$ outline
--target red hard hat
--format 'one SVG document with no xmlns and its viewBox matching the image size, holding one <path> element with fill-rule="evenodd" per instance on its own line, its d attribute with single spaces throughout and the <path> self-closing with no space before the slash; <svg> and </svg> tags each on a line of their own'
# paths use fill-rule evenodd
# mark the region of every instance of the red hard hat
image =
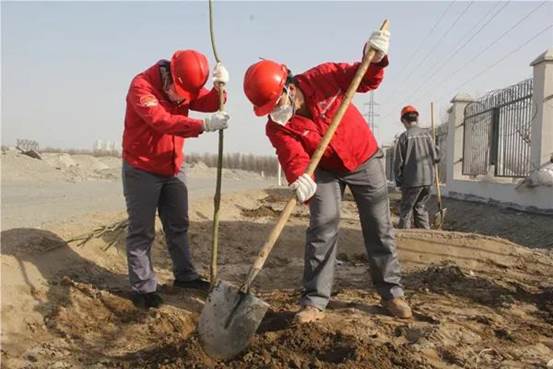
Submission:
<svg viewBox="0 0 553 369">
<path fill-rule="evenodd" d="M 282 93 L 285 85 L 288 74 L 288 70 L 285 65 L 269 60 L 263 60 L 250 66 L 246 72 L 244 78 L 243 88 L 247 97 L 254 106 L 254 111 L 257 116 L 262 116 L 271 112 Z"/>
<path fill-rule="evenodd" d="M 190 101 L 196 97 L 201 89 L 205 84 L 209 75 L 209 69 L 207 57 L 199 52 L 192 50 L 178 50 L 173 54 L 170 65 L 171 72 L 173 80 L 175 83 L 175 91 L 181 96 Z"/>
<path fill-rule="evenodd" d="M 410 113 L 416 113 L 418 116 L 419 114 L 415 107 L 411 106 L 412 105 L 408 105 L 402 108 L 400 117 L 403 117 L 405 114 Z"/>
</svg>

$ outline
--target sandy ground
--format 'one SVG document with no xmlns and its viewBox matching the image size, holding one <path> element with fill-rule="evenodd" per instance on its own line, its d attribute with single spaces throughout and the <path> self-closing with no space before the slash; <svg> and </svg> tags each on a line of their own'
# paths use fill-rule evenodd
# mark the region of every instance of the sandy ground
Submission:
<svg viewBox="0 0 553 369">
<path fill-rule="evenodd" d="M 444 230 L 465 232 L 500 237 L 531 248 L 553 250 L 553 216 L 540 214 L 529 213 L 488 204 L 463 201 L 446 198 L 443 206 L 447 208 L 445 222 L 443 226 Z M 397 217 L 399 212 L 400 193 L 391 193 L 390 196 L 392 213 Z M 428 206 L 431 214 L 437 214 L 437 203 L 435 197 L 429 201 Z"/>
<path fill-rule="evenodd" d="M 255 284 L 255 293 L 272 305 L 247 351 L 229 362 L 216 362 L 202 351 L 195 329 L 206 296 L 199 292 L 172 289 L 171 264 L 161 230 L 157 234 L 153 250 L 153 259 L 161 285 L 159 290 L 167 304 L 158 309 L 145 312 L 136 310 L 129 301 L 127 274 L 124 250 L 124 233 L 108 232 L 82 246 L 67 241 L 100 225 L 106 225 L 124 219 L 121 212 L 103 212 L 62 219 L 41 228 L 24 224 L 2 231 L 1 270 L 2 366 L 8 368 L 75 368 L 92 369 L 115 368 L 368 368 L 544 368 L 553 357 L 553 256 L 550 250 L 534 250 L 507 240 L 516 238 L 522 245 L 545 249 L 549 240 L 539 238 L 551 231 L 551 219 L 461 202 L 448 202 L 451 218 L 445 228 L 459 226 L 470 232 L 409 230 L 397 232 L 398 253 L 402 262 L 407 298 L 416 313 L 412 321 L 394 320 L 381 309 L 377 295 L 371 286 L 355 205 L 347 195 L 343 207 L 335 286 L 327 318 L 316 324 L 295 327 L 292 321 L 300 292 L 303 264 L 303 246 L 308 214 L 306 207 L 298 207 Z M 242 192 L 227 192 L 222 205 L 220 275 L 222 279 L 238 284 L 242 281 L 257 250 L 269 232 L 289 193 L 285 188 Z M 200 272 L 207 274 L 209 262 L 212 201 L 200 196 L 192 200 L 190 236 L 194 260 Z M 497 218 L 490 222 L 465 220 L 471 214 Z M 66 177 L 51 182 L 65 184 Z M 395 194 L 392 198 L 392 210 L 397 204 Z M 519 227 L 519 232 L 511 231 L 510 227 Z"/>
<path fill-rule="evenodd" d="M 53 224 L 57 224 L 61 221 L 79 224 L 94 214 L 100 217 L 107 213 L 122 212 L 126 209 L 122 192 L 121 173 L 121 160 L 113 157 L 102 157 L 96 158 L 89 155 L 43 154 L 43 160 L 37 160 L 11 151 L 2 154 L 2 175 L 1 198 L 2 204 L 1 229 L 5 230 L 17 227 L 37 227 L 46 229 Z M 215 189 L 215 170 L 201 165 L 186 166 L 189 193 L 191 199 L 212 197 Z M 267 187 L 275 183 L 276 179 L 268 179 L 249 172 L 224 170 L 223 193 Z"/>
</svg>

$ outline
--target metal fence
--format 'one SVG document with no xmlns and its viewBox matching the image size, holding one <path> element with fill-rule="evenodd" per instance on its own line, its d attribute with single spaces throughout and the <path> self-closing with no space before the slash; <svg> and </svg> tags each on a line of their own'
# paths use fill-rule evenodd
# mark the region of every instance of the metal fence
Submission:
<svg viewBox="0 0 553 369">
<path fill-rule="evenodd" d="M 528 79 L 510 87 L 492 92 L 480 99 L 467 105 L 464 114 L 463 175 L 487 175 L 490 166 L 494 166 L 494 175 L 500 177 L 523 177 L 528 175 L 530 171 L 530 139 L 532 122 L 535 116 L 535 105 L 532 98 L 533 86 L 533 79 Z"/>
<path fill-rule="evenodd" d="M 447 183 L 447 145 L 448 127 L 447 122 L 439 125 L 436 129 L 436 144 L 439 150 L 440 161 L 438 164 L 438 173 L 439 179 L 441 183 Z"/>
<path fill-rule="evenodd" d="M 23 151 L 39 151 L 39 144 L 37 141 L 25 139 L 17 139 L 16 142 L 16 147 Z"/>
</svg>

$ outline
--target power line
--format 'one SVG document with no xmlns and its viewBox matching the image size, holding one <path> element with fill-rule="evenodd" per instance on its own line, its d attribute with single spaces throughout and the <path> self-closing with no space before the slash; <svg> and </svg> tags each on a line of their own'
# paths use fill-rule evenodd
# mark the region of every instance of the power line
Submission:
<svg viewBox="0 0 553 369">
<path fill-rule="evenodd" d="M 436 70 L 434 70 L 431 79 L 436 76 L 439 71 L 440 71 L 463 49 L 489 24 L 509 5 L 510 1 L 503 3 L 506 4 L 497 10 L 493 16 L 484 23 L 481 26 L 476 32 L 459 47 L 454 51 L 452 55 Z"/>
<path fill-rule="evenodd" d="M 515 29 L 539 9 L 549 1 L 544 1 L 534 8 L 499 36 L 477 52 L 470 57 L 466 59 L 468 62 L 464 64 L 459 68 L 452 73 L 448 74 L 448 79 L 444 79 L 441 84 L 436 87 L 440 88 L 448 82 L 450 81 L 453 76 L 457 74 L 461 71 L 466 69 L 467 63 L 471 63 L 478 57 L 490 50 L 492 46 L 496 44 L 500 41 L 512 31 Z"/>
<path fill-rule="evenodd" d="M 470 78 L 455 88 L 454 91 L 459 91 L 463 87 L 476 79 L 505 60 L 512 55 L 520 50 L 526 46 L 531 42 L 543 34 L 547 31 L 553 28 L 553 24 L 551 24 L 546 27 L 534 35 L 529 39 L 522 43 L 517 47 L 506 54 L 502 57 L 479 72 L 474 75 Z M 443 96 L 438 99 L 442 100 Z M 419 98 L 417 101 L 421 99 Z"/>
<path fill-rule="evenodd" d="M 406 99 L 407 100 L 412 97 L 417 95 L 423 86 L 425 86 L 436 77 L 441 70 L 452 61 L 454 56 L 456 55 L 463 49 L 488 25 L 509 5 L 510 1 L 508 1 L 492 15 L 493 16 L 483 23 L 481 25 L 464 43 L 455 50 L 451 56 L 436 69 L 432 70 L 432 74 L 420 85 L 414 89 L 414 92 L 409 95 Z M 487 17 L 491 12 L 490 10 L 483 19 L 487 18 Z M 495 7 L 491 9 L 493 10 Z"/>
<path fill-rule="evenodd" d="M 541 7 L 545 5 L 549 1 L 543 1 L 534 8 L 527 13 L 498 37 L 496 38 L 469 58 L 465 58 L 470 62 L 475 60 L 480 56 L 490 50 L 493 45 L 505 38 L 508 34 L 519 26 L 527 19 L 533 14 L 538 11 Z M 466 69 L 468 63 L 466 63 L 452 73 L 448 74 L 446 79 L 445 79 L 439 84 L 434 88 L 440 88 L 450 82 L 452 77 L 457 74 L 461 71 Z M 421 92 L 415 102 L 418 101 L 424 96 Z M 437 76 L 436 72 L 433 77 Z"/>
<path fill-rule="evenodd" d="M 428 52 L 419 63 L 418 65 L 419 67 L 423 65 L 423 64 L 434 51 L 441 43 L 445 38 L 463 17 L 473 4 L 474 2 L 475 1 L 471 1 L 463 10 L 457 18 L 440 38 Z M 419 68 L 415 68 L 416 71 Z M 415 74 L 411 74 L 411 76 L 413 75 Z"/>
<path fill-rule="evenodd" d="M 441 43 L 444 39 L 458 23 L 474 3 L 474 0 L 466 6 L 456 19 L 450 26 L 442 35 L 440 38 L 423 58 L 417 65 L 417 67 L 413 70 L 417 70 L 428 58 L 432 53 Z M 416 73 L 410 73 L 406 80 L 401 82 L 404 84 Z M 394 96 L 400 89 L 398 86 L 391 95 Z"/>
<path fill-rule="evenodd" d="M 506 37 L 510 33 L 522 24 L 527 19 L 545 5 L 549 2 L 547 0 L 542 2 L 523 16 L 519 20 L 488 44 L 477 52 L 472 57 L 465 59 L 471 61 L 476 60 L 477 57 L 482 55 L 491 49 L 491 47 Z M 524 43 L 520 45 L 489 66 L 466 81 L 454 90 L 457 90 L 464 86 L 492 68 L 522 48 L 528 43 L 532 41 L 547 31 L 548 29 L 553 28 L 553 23 L 536 34 Z M 442 90 L 444 85 L 450 82 L 452 77 L 461 71 L 466 69 L 467 63 L 466 63 L 452 73 L 448 74 L 447 79 L 445 79 L 436 87 Z M 391 117 L 393 111 L 391 110 L 382 116 L 383 121 Z M 414 101 L 420 101 L 421 97 Z"/>
<path fill-rule="evenodd" d="M 489 70 L 502 62 L 510 56 L 515 53 L 534 40 L 550 29 L 553 29 L 553 24 L 550 24 L 545 28 L 517 47 L 498 60 L 481 71 L 462 84 L 455 89 L 458 90 L 462 87 L 471 82 L 478 77 Z"/>
<path fill-rule="evenodd" d="M 444 17 L 455 2 L 455 0 L 451 1 L 449 4 L 436 20 L 436 21 L 424 38 L 422 38 L 417 46 L 408 58 L 408 63 L 403 70 L 402 74 L 399 76 L 402 76 L 406 72 L 418 53 L 422 50 L 422 46 L 425 41 L 428 37 L 432 35 L 433 32 L 441 22 L 444 18 Z"/>
<path fill-rule="evenodd" d="M 543 34 L 547 31 L 553 28 L 553 24 L 551 24 L 546 27 L 524 42 L 517 47 L 506 54 L 495 62 L 485 68 L 458 86 L 453 90 L 458 91 L 463 87 L 469 83 L 476 79 L 486 72 L 499 64 L 518 51 Z M 391 114 L 391 112 L 384 116 L 384 119 L 388 118 Z M 439 100 L 440 100 L 444 97 L 442 96 Z"/>
</svg>

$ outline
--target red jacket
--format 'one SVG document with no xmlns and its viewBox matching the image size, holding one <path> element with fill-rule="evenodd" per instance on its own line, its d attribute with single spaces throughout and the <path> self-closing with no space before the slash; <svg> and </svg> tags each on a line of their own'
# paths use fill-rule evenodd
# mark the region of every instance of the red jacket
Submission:
<svg viewBox="0 0 553 369">
<path fill-rule="evenodd" d="M 219 105 L 218 91 L 214 88 L 210 91 L 203 88 L 196 100 L 179 104 L 170 101 L 163 89 L 163 83 L 160 72 L 160 65 L 164 62 L 160 62 L 139 74 L 132 80 L 126 100 L 127 104 L 123 137 L 123 159 L 136 168 L 156 174 L 168 176 L 176 175 L 183 164 L 183 146 L 185 137 L 196 137 L 203 132 L 203 120 L 188 118 L 189 109 L 202 112 L 213 112 L 217 110 Z"/>
<path fill-rule="evenodd" d="M 274 122 L 270 118 L 266 126 L 266 133 L 276 150 L 279 161 L 282 166 L 289 183 L 294 182 L 307 168 L 311 156 L 314 152 L 330 124 L 331 120 L 344 98 L 345 93 L 360 63 L 351 64 L 339 63 L 325 63 L 295 77 L 296 84 L 304 94 L 307 108 L 312 115 L 311 119 L 296 114 L 283 126 Z M 373 134 L 364 118 L 354 105 L 350 104 L 336 132 L 319 165 L 322 169 L 341 172 L 352 172 L 368 159 L 379 149 Z M 388 64 L 388 60 L 386 56 L 382 61 L 376 64 L 371 64 L 357 91 L 366 92 L 377 88 L 383 79 L 384 69 Z"/>
</svg>

